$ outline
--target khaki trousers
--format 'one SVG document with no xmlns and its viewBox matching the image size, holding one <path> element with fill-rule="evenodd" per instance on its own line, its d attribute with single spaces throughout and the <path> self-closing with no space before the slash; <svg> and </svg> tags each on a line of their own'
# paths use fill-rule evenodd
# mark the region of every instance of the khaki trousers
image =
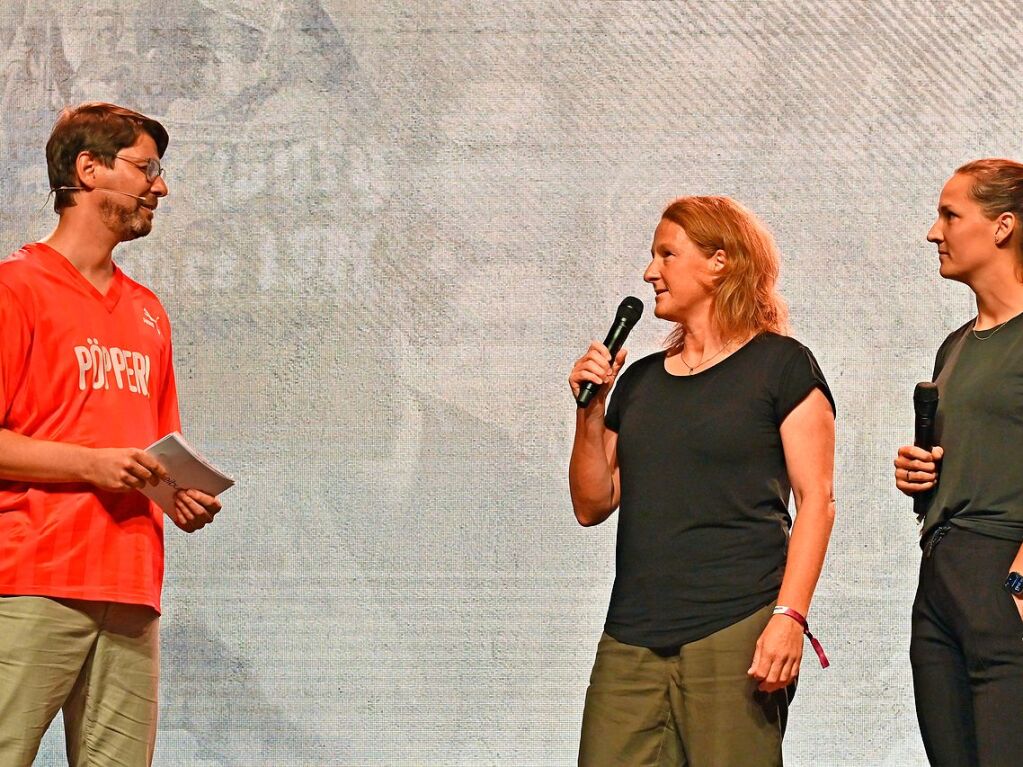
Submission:
<svg viewBox="0 0 1023 767">
<path fill-rule="evenodd" d="M 4 767 L 30 767 L 45 732 L 59 709 L 63 710 L 69 766 L 74 767 L 141 767 L 151 764 L 156 737 L 158 669 L 158 615 L 150 607 L 30 596 L 0 596 L 0 764 Z"/>
<path fill-rule="evenodd" d="M 601 636 L 585 702 L 579 758 L 580 767 L 780 767 L 782 763 L 782 739 L 794 686 L 768 695 L 756 690 L 756 684 L 746 673 L 752 660 L 756 642 L 771 616 L 773 605 L 769 605 L 750 616 L 705 638 L 665 651 L 622 644 L 605 633 Z"/>
</svg>

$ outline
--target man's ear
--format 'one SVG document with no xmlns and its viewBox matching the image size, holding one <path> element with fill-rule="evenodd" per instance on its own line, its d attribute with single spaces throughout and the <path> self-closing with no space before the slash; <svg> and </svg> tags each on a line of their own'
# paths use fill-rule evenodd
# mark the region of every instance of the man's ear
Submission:
<svg viewBox="0 0 1023 767">
<path fill-rule="evenodd" d="M 96 184 L 95 177 L 96 169 L 99 163 L 96 157 L 90 151 L 82 151 L 77 156 L 75 162 L 75 166 L 77 178 L 77 185 L 87 190 L 94 188 Z"/>
</svg>

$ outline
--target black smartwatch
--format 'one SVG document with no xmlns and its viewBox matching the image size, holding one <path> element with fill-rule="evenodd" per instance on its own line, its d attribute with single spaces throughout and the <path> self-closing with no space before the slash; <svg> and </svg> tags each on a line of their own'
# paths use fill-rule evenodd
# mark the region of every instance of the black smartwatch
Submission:
<svg viewBox="0 0 1023 767">
<path fill-rule="evenodd" d="M 1004 584 L 1004 589 L 1015 597 L 1023 595 L 1023 575 L 1014 571 L 1009 573 L 1009 574 Z"/>
</svg>

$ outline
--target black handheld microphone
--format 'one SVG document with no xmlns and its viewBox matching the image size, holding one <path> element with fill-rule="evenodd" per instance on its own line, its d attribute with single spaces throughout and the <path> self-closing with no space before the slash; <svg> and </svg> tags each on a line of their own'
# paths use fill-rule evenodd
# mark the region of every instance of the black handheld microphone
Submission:
<svg viewBox="0 0 1023 767">
<path fill-rule="evenodd" d="M 604 342 L 611 356 L 611 364 L 626 340 L 630 332 L 642 315 L 643 309 L 643 303 L 637 297 L 629 296 L 622 301 L 618 308 L 614 322 L 610 329 Z M 599 388 L 598 384 L 588 381 L 583 383 L 576 399 L 578 407 L 586 407 Z"/>
<path fill-rule="evenodd" d="M 939 399 L 939 394 L 937 385 L 931 382 L 921 382 L 916 385 L 914 393 L 915 427 L 915 446 L 929 451 L 934 447 L 935 417 Z M 931 491 L 914 494 L 914 510 L 918 518 L 922 518 L 926 513 L 930 499 Z"/>
</svg>

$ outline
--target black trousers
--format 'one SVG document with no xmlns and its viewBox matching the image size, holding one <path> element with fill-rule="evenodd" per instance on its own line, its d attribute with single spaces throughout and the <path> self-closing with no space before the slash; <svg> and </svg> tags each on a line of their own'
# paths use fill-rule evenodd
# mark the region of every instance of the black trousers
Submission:
<svg viewBox="0 0 1023 767">
<path fill-rule="evenodd" d="M 1020 543 L 982 535 L 952 526 L 931 535 L 925 546 L 912 618 L 911 657 L 917 715 L 928 759 L 936 767 L 1018 767 L 1023 764 L 1023 624 L 1013 598 L 1002 587 Z"/>
</svg>

